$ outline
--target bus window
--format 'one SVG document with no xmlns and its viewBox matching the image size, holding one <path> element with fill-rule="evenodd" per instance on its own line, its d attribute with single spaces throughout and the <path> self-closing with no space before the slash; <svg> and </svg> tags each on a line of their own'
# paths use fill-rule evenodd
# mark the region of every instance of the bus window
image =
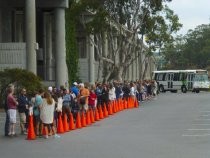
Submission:
<svg viewBox="0 0 210 158">
<path fill-rule="evenodd" d="M 179 81 L 179 79 L 180 73 L 174 73 L 173 81 Z"/>
<path fill-rule="evenodd" d="M 162 77 L 163 80 L 161 81 L 165 81 L 166 79 L 166 73 L 163 73 L 163 79 Z"/>
</svg>

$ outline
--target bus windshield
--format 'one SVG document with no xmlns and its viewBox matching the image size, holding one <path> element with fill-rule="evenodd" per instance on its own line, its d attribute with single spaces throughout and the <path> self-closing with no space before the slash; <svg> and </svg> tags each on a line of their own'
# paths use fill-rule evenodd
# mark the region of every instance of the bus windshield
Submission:
<svg viewBox="0 0 210 158">
<path fill-rule="evenodd" d="M 194 81 L 208 81 L 208 75 L 206 74 L 195 74 Z"/>
</svg>

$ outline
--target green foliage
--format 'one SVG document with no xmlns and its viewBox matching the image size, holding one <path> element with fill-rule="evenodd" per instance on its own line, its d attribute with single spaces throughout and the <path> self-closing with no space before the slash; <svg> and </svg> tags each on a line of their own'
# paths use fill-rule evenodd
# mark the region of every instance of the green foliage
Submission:
<svg viewBox="0 0 210 158">
<path fill-rule="evenodd" d="M 5 95 L 5 91 L 9 84 L 14 84 L 17 90 L 18 90 L 24 87 L 25 88 L 27 89 L 29 95 L 30 94 L 31 94 L 43 87 L 43 86 L 41 83 L 41 79 L 37 76 L 31 72 L 30 72 L 26 70 L 16 68 L 14 69 L 5 69 L 4 71 L 0 71 L 0 90 L 1 92 L 0 99 L 2 102 L 2 99 Z"/>
<path fill-rule="evenodd" d="M 76 21 L 78 14 L 80 11 L 80 6 L 76 3 L 72 3 L 69 9 L 66 10 L 66 60 L 68 71 L 69 80 L 69 84 L 72 84 L 73 82 L 78 80 L 78 65 L 79 55 L 77 46 L 76 35 Z"/>
<path fill-rule="evenodd" d="M 174 42 L 167 45 L 162 52 L 168 64 L 167 63 L 167 68 L 180 68 L 184 69 L 197 68 L 205 69 L 209 67 L 210 63 L 209 61 L 210 57 L 210 25 L 200 25 L 193 30 L 189 30 L 188 32 L 185 36 L 177 37 L 175 41 Z"/>
</svg>

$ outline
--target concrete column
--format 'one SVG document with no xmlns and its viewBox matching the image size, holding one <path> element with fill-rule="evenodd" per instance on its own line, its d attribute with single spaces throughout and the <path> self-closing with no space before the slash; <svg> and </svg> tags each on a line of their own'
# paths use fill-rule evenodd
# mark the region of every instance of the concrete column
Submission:
<svg viewBox="0 0 210 158">
<path fill-rule="evenodd" d="M 62 85 L 64 85 L 66 88 L 68 85 L 68 77 L 66 61 L 66 50 L 65 43 L 66 45 L 65 38 L 65 9 L 63 8 L 56 8 L 55 11 L 55 51 L 56 69 L 56 86 L 58 87 Z"/>
<path fill-rule="evenodd" d="M 46 53 L 45 62 L 45 68 L 46 74 L 45 72 L 46 77 L 44 77 L 48 80 L 52 80 L 56 79 L 54 77 L 54 62 L 55 58 L 53 57 L 52 46 L 52 20 L 51 13 L 47 12 L 48 13 L 44 13 L 44 43 L 45 41 L 44 45 L 45 55 Z"/>
<path fill-rule="evenodd" d="M 89 40 L 90 38 L 89 43 L 89 82 L 91 83 L 95 83 L 95 68 L 94 64 L 95 66 L 94 51 L 94 44 L 92 43 L 94 40 L 94 35 L 90 34 L 92 35 L 89 35 Z"/>
<path fill-rule="evenodd" d="M 25 23 L 26 33 L 26 52 L 27 70 L 32 72 L 36 74 L 37 72 L 37 66 L 36 51 L 37 47 L 36 40 L 36 9 L 35 0 L 25 0 L 25 19 L 26 25 Z"/>
</svg>

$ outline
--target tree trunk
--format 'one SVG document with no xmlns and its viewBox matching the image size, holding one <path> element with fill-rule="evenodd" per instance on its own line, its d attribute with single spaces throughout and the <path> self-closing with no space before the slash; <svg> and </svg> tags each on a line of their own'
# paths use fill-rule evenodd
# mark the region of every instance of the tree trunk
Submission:
<svg viewBox="0 0 210 158">
<path fill-rule="evenodd" d="M 148 61 L 147 63 L 146 61 L 145 66 L 143 73 L 142 79 L 146 79 L 145 76 L 146 78 L 146 74 L 148 66 Z"/>
</svg>

